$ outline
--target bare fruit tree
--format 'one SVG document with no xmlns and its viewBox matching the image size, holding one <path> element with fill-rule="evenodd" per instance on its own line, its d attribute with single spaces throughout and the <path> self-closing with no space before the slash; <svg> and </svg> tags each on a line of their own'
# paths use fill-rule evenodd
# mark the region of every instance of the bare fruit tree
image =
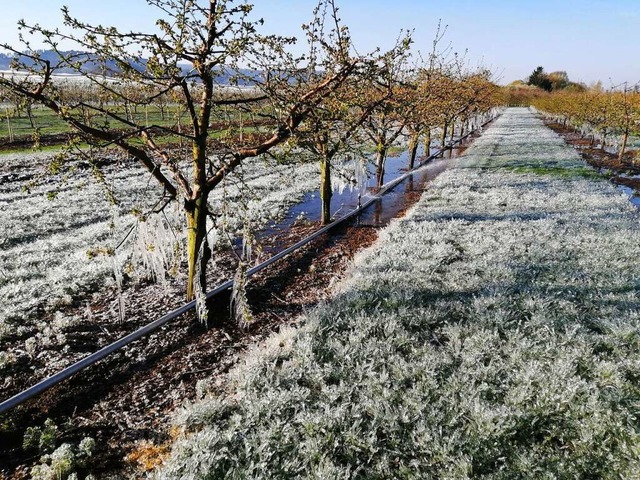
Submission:
<svg viewBox="0 0 640 480">
<path fill-rule="evenodd" d="M 187 299 L 194 298 L 195 287 L 206 291 L 206 266 L 211 254 L 207 241 L 207 219 L 210 214 L 208 196 L 232 171 L 248 159 L 259 156 L 288 140 L 310 114 L 346 82 L 363 61 L 361 57 L 343 55 L 340 46 L 325 49 L 332 67 L 321 71 L 312 55 L 295 58 L 288 50 L 294 39 L 259 34 L 261 19 L 252 18 L 252 6 L 240 0 L 147 0 L 150 9 L 158 13 L 157 30 L 149 33 L 123 31 L 115 27 L 88 24 L 72 16 L 66 7 L 62 9 L 65 29 L 52 29 L 21 22 L 23 48 L 2 45 L 16 55 L 15 67 L 29 75 L 0 78 L 0 86 L 31 101 L 45 106 L 71 127 L 83 141 L 97 147 L 117 147 L 145 167 L 170 199 L 180 199 L 186 214 L 188 270 Z M 216 134 L 217 114 L 224 109 L 234 109 L 237 118 L 246 118 L 250 110 L 262 115 L 266 111 L 278 113 L 262 116 L 264 126 L 252 135 L 228 138 Z M 75 97 L 66 99 L 53 77 L 61 68 L 73 71 L 91 85 L 97 96 L 110 99 L 101 102 Z M 178 121 L 153 124 L 128 113 L 128 108 L 152 105 L 169 96 L 179 112 Z M 38 38 L 59 56 L 58 63 L 45 59 L 29 45 L 32 38 Z M 325 37 L 319 30 L 317 40 L 329 47 L 341 38 L 334 36 Z M 335 17 L 335 7 L 324 8 L 326 0 L 320 0 L 317 12 L 326 11 Z M 302 71 L 316 72 L 302 84 L 295 79 Z M 242 81 L 249 88 L 230 90 L 227 84 Z M 167 139 L 179 139 L 180 149 L 175 142 L 168 145 Z M 252 67 L 251 74 L 242 73 L 247 66 Z M 285 94 L 296 86 L 295 96 Z"/>
<path fill-rule="evenodd" d="M 357 55 L 348 29 L 338 23 L 338 11 L 335 2 L 331 1 L 325 6 L 331 9 L 331 14 L 326 10 L 316 15 L 317 21 L 306 27 L 308 38 L 314 55 L 318 60 L 319 70 L 307 72 L 300 85 L 309 81 L 313 82 L 315 77 L 323 72 L 336 70 L 335 62 L 338 58 L 343 62 L 349 59 L 359 58 L 358 67 L 351 76 L 340 88 L 336 89 L 315 109 L 311 112 L 305 124 L 296 132 L 295 139 L 296 145 L 310 152 L 320 163 L 321 220 L 324 225 L 331 222 L 331 199 L 333 194 L 332 179 L 333 162 L 338 157 L 354 156 L 361 157 L 365 155 L 362 148 L 366 141 L 363 135 L 363 124 L 368 121 L 373 112 L 389 100 L 393 90 L 380 80 L 387 75 L 386 69 L 406 56 L 411 43 L 411 38 L 409 34 L 400 37 L 392 49 L 384 53 L 374 52 L 364 55 Z M 331 20 L 331 25 L 325 24 L 328 16 Z M 332 39 L 329 44 L 325 39 Z"/>
<path fill-rule="evenodd" d="M 368 89 L 367 94 L 371 97 L 366 105 L 374 105 L 363 126 L 365 135 L 375 147 L 376 184 L 379 189 L 384 183 L 385 166 L 388 150 L 401 135 L 404 131 L 407 118 L 405 111 L 408 107 L 409 98 L 407 94 L 409 89 L 408 79 L 412 76 L 407 63 L 409 55 L 409 51 L 404 51 L 401 58 L 391 52 L 383 57 L 380 62 L 382 66 L 379 77 L 375 80 L 373 88 Z"/>
</svg>

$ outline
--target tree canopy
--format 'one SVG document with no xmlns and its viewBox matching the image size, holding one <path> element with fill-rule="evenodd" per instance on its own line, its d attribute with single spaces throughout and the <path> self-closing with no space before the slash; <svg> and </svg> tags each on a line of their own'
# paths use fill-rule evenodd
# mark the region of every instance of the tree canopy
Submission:
<svg viewBox="0 0 640 480">
<path fill-rule="evenodd" d="M 526 84 L 530 86 L 534 86 L 539 88 L 548 92 L 560 90 L 569 89 L 576 91 L 582 91 L 586 87 L 582 84 L 570 81 L 569 77 L 566 71 L 555 71 L 547 74 L 542 66 L 538 66 L 531 74 L 528 78 Z"/>
</svg>

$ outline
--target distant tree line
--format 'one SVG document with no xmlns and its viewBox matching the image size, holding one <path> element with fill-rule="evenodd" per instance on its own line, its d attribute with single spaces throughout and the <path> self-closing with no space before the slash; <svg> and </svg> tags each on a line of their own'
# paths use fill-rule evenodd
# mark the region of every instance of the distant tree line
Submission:
<svg viewBox="0 0 640 480">
<path fill-rule="evenodd" d="M 574 91 L 582 91 L 587 87 L 583 84 L 570 81 L 566 71 L 557 71 L 549 73 L 545 73 L 543 66 L 538 66 L 527 79 L 527 85 L 537 87 L 548 92 L 568 89 Z"/>
<path fill-rule="evenodd" d="M 571 81 L 566 71 L 555 71 L 547 74 L 542 66 L 538 66 L 525 80 L 517 80 L 509 84 L 503 88 L 503 97 L 505 105 L 516 106 L 527 106 L 533 103 L 535 99 L 542 97 L 551 92 L 565 91 L 574 92 L 584 92 L 588 87 L 582 83 Z"/>
</svg>

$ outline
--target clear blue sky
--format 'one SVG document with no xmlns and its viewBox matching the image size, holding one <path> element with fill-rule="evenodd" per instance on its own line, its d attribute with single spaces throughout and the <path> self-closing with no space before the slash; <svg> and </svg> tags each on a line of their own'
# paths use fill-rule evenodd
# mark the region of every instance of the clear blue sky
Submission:
<svg viewBox="0 0 640 480">
<path fill-rule="evenodd" d="M 472 65 L 480 63 L 493 69 L 502 84 L 527 77 L 536 66 L 541 65 L 547 71 L 566 70 L 572 80 L 588 83 L 600 80 L 607 86 L 625 81 L 633 83 L 640 81 L 640 0 L 412 0 L 338 0 L 343 20 L 350 28 L 359 50 L 366 51 L 378 46 L 387 47 L 392 45 L 400 29 L 415 29 L 415 47 L 429 52 L 439 18 L 448 28 L 444 43 L 450 43 L 455 51 L 462 52 L 466 49 Z M 144 0 L 107 0 L 103 1 L 75 0 L 22 0 L 5 2 L 0 20 L 0 41 L 15 42 L 17 37 L 15 23 L 20 18 L 30 19 L 50 28 L 60 23 L 59 7 L 66 4 L 80 18 L 104 24 L 111 24 L 133 29 L 150 29 L 158 13 L 149 8 Z M 298 36 L 300 24 L 309 20 L 315 0 L 255 0 L 255 13 L 265 19 L 265 27 L 269 32 Z"/>
</svg>

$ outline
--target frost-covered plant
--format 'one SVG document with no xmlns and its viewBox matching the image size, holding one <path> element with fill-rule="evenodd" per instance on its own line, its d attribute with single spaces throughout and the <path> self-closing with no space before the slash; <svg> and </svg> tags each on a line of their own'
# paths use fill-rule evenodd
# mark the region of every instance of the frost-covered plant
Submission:
<svg viewBox="0 0 640 480">
<path fill-rule="evenodd" d="M 638 478 L 640 474 L 640 429 L 637 422 L 640 333 L 638 216 L 632 206 L 608 182 L 582 175 L 579 157 L 526 109 L 510 109 L 470 148 L 458 168 L 443 173 L 408 215 L 385 230 L 375 245 L 358 256 L 350 278 L 339 287 L 334 298 L 307 315 L 303 327 L 273 336 L 230 375 L 226 395 L 208 398 L 182 410 L 178 421 L 187 434 L 175 444 L 172 457 L 159 473 L 160 478 L 397 478 Z"/>
<path fill-rule="evenodd" d="M 96 444 L 95 440 L 91 437 L 84 437 L 80 442 L 78 446 L 78 452 L 80 456 L 86 457 L 90 457 L 93 453 Z"/>
<path fill-rule="evenodd" d="M 63 480 L 68 478 L 72 473 L 75 463 L 75 457 L 71 444 L 64 443 L 51 454 L 44 456 L 41 460 L 42 463 L 32 468 L 31 475 L 34 480 Z"/>
<path fill-rule="evenodd" d="M 203 290 L 201 282 L 199 281 L 200 277 L 203 273 L 199 268 L 202 263 L 201 261 L 206 245 L 207 244 L 203 242 L 200 247 L 198 254 L 198 259 L 196 263 L 196 274 L 194 278 L 194 283 L 193 287 L 195 294 L 197 316 L 201 322 L 208 322 L 209 313 L 207 305 L 207 301 L 206 292 Z"/>
<path fill-rule="evenodd" d="M 1 371 L 11 366 L 15 363 L 16 359 L 14 354 L 8 352 L 0 351 L 0 371 Z"/>
<path fill-rule="evenodd" d="M 35 448 L 43 452 L 46 451 L 51 451 L 55 446 L 58 433 L 58 428 L 52 419 L 47 419 L 42 428 L 38 427 L 28 427 L 25 432 L 23 439 L 23 448 Z"/>
<path fill-rule="evenodd" d="M 86 466 L 86 461 L 92 454 L 95 447 L 95 440 L 89 437 L 84 437 L 77 447 L 68 443 L 64 443 L 51 453 L 42 457 L 39 464 L 32 468 L 31 473 L 32 478 L 36 480 L 68 480 L 77 479 L 78 477 L 74 470 Z"/>
<path fill-rule="evenodd" d="M 251 308 L 246 294 L 246 290 L 248 282 L 247 271 L 247 263 L 241 259 L 234 275 L 234 281 L 231 298 L 232 307 L 236 321 L 241 328 L 245 328 L 252 324 L 254 320 Z"/>
<path fill-rule="evenodd" d="M 183 250 L 181 246 L 184 240 L 181 230 L 176 230 L 169 222 L 167 216 L 153 215 L 138 222 L 136 232 L 132 255 L 134 262 L 141 264 L 143 274 L 158 283 L 165 283 L 168 275 L 176 274 L 180 265 Z"/>
</svg>

